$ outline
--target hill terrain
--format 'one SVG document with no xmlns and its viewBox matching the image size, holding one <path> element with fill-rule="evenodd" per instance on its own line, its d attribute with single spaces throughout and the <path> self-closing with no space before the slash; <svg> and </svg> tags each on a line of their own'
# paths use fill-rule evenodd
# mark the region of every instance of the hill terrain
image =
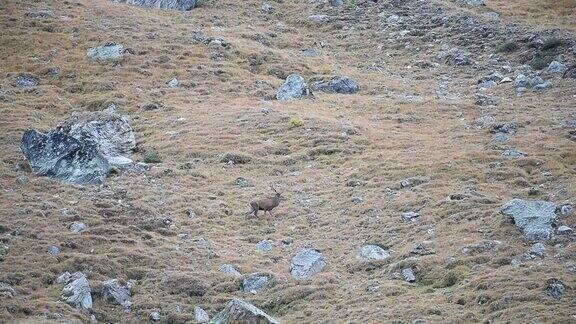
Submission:
<svg viewBox="0 0 576 324">
<path fill-rule="evenodd" d="M 0 90 L 0 322 L 146 322 L 157 311 L 161 323 L 194 322 L 197 306 L 213 318 L 232 298 L 244 299 L 284 323 L 473 323 L 576 322 L 576 213 L 572 207 L 576 202 L 576 9 L 573 1 L 486 0 L 486 6 L 470 6 L 468 1 L 433 0 L 347 1 L 335 8 L 326 1 L 247 1 L 221 0 L 205 1 L 190 11 L 159 10 L 105 0 L 30 1 L 8 0 L 0 4 L 1 75 Z M 63 182 L 32 173 L 20 147 L 24 132 L 30 128 L 47 131 L 75 118 L 108 110 L 124 116 L 134 131 L 136 144 L 129 157 L 145 169 L 134 173 L 113 168 L 102 184 L 86 185 Z M 301 75 L 308 85 L 345 75 L 359 84 L 359 92 L 343 94 L 312 90 L 312 94 L 294 101 L 276 100 L 278 90 L 291 74 Z M 58 279 L 64 272 L 82 272 L 91 286 L 92 309 L 79 311 L 62 300 L 63 283 Z M 307 278 L 294 278 L 293 257 L 306 248 L 320 252 L 326 266 Z M 284 197 L 272 215 L 247 216 L 250 200 L 273 195 L 272 184 Z M 106 299 L 106 281 L 111 278 L 131 286 L 131 305 L 120 305 Z M 121 57 L 99 61 L 86 55 L 92 47 L 122 45 Z M 267 278 L 265 286 L 245 292 L 245 280 L 255 273 Z M 360 252 L 373 244 L 389 255 L 367 257 Z M 223 265 L 232 265 L 241 275 L 222 272 Z M 78 222 L 87 226 L 75 232 Z"/>
</svg>

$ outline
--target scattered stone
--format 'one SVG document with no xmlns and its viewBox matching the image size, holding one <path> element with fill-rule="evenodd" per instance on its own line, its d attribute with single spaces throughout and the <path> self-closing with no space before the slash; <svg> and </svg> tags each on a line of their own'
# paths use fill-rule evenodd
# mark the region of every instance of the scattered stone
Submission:
<svg viewBox="0 0 576 324">
<path fill-rule="evenodd" d="M 207 323 L 209 320 L 209 316 L 207 312 L 202 308 L 198 306 L 195 306 L 194 311 L 195 319 L 197 323 Z"/>
<path fill-rule="evenodd" d="M 483 107 L 490 106 L 496 106 L 498 103 L 498 101 L 494 96 L 481 93 L 476 93 L 474 94 L 475 104 Z"/>
<path fill-rule="evenodd" d="M 275 10 L 274 9 L 269 3 L 265 2 L 263 4 L 262 2 L 261 8 L 262 12 L 267 13 L 271 13 Z"/>
<path fill-rule="evenodd" d="M 493 142 L 498 143 L 505 143 L 509 141 L 511 137 L 504 133 L 497 133 L 493 136 L 492 140 Z"/>
<path fill-rule="evenodd" d="M 231 274 L 235 276 L 242 276 L 240 272 L 233 266 L 229 264 L 223 264 L 219 269 L 220 272 Z"/>
<path fill-rule="evenodd" d="M 210 323 L 217 324 L 240 323 L 276 324 L 279 324 L 280 322 L 268 315 L 258 308 L 251 304 L 243 300 L 237 299 L 233 299 L 227 304 L 225 308 L 212 319 Z"/>
<path fill-rule="evenodd" d="M 0 297 L 11 298 L 15 297 L 17 294 L 17 293 L 14 288 L 7 284 L 8 283 L 0 282 Z"/>
<path fill-rule="evenodd" d="M 50 246 L 49 246 L 47 250 L 49 254 L 56 256 L 57 255 L 60 253 L 60 249 L 56 246 L 52 246 L 54 245 Z"/>
<path fill-rule="evenodd" d="M 564 225 L 557 227 L 556 233 L 559 235 L 568 235 L 573 233 L 573 229 L 565 225 Z"/>
<path fill-rule="evenodd" d="M 391 25 L 395 25 L 399 24 L 402 20 L 400 16 L 396 15 L 389 15 L 391 16 L 387 17 L 386 22 Z"/>
<path fill-rule="evenodd" d="M 560 281 L 557 279 L 550 279 L 546 288 L 546 294 L 551 297 L 555 299 L 560 299 L 565 291 L 566 289 L 565 285 Z"/>
<path fill-rule="evenodd" d="M 223 54 L 219 52 L 212 52 L 211 54 L 210 52 L 209 58 L 214 61 L 220 61 L 224 59 L 225 58 L 224 54 Z"/>
<path fill-rule="evenodd" d="M 102 283 L 102 298 L 107 301 L 113 301 L 126 308 L 130 307 L 132 304 L 131 300 L 130 291 L 134 283 L 130 281 L 124 286 L 122 286 L 117 279 L 110 279 Z"/>
<path fill-rule="evenodd" d="M 334 7 L 339 7 L 343 5 L 343 0 L 330 0 L 330 5 Z"/>
<path fill-rule="evenodd" d="M 317 91 L 329 93 L 352 94 L 358 92 L 360 88 L 356 81 L 346 76 L 337 76 L 332 78 L 328 81 L 318 81 L 311 84 L 310 89 L 313 91 Z"/>
<path fill-rule="evenodd" d="M 255 294 L 259 291 L 261 290 L 268 285 L 270 280 L 268 276 L 260 273 L 252 273 L 245 278 L 243 282 L 243 291 L 245 292 L 249 292 Z"/>
<path fill-rule="evenodd" d="M 92 302 L 91 291 L 89 283 L 87 279 L 84 274 L 80 272 L 77 272 L 72 275 L 70 279 L 71 281 L 63 288 L 61 298 L 63 300 L 71 306 L 77 309 L 81 309 L 88 310 L 92 308 Z"/>
<path fill-rule="evenodd" d="M 110 42 L 100 46 L 92 48 L 87 51 L 87 56 L 92 59 L 100 61 L 110 61 L 119 60 L 123 55 L 123 46 L 114 42 Z"/>
<path fill-rule="evenodd" d="M 354 196 L 356 197 L 352 197 L 351 201 L 356 204 L 359 204 L 363 202 L 363 198 L 362 197 Z"/>
<path fill-rule="evenodd" d="M 539 201 L 534 201 L 518 199 L 513 199 L 505 204 L 501 210 L 502 214 L 512 219 L 516 225 L 518 227 L 522 230 L 526 238 L 532 241 L 549 238 L 553 232 L 552 225 L 555 219 L 555 206 L 553 202 Z"/>
<path fill-rule="evenodd" d="M 509 77 L 505 77 L 498 83 L 502 84 L 506 83 L 510 83 L 514 81 Z"/>
<path fill-rule="evenodd" d="M 515 88 L 528 88 L 531 84 L 530 85 L 530 81 L 524 74 L 520 74 L 516 76 L 514 83 Z"/>
<path fill-rule="evenodd" d="M 281 101 L 287 101 L 300 99 L 303 97 L 310 96 L 311 92 L 304 80 L 301 76 L 296 74 L 291 74 L 293 75 L 289 75 L 285 81 L 278 90 L 276 98 Z"/>
<path fill-rule="evenodd" d="M 72 232 L 78 233 L 86 229 L 88 227 L 82 222 L 78 222 L 76 221 L 69 225 L 70 230 L 74 231 Z"/>
<path fill-rule="evenodd" d="M 563 64 L 560 62 L 556 61 L 552 61 L 549 65 L 547 69 L 547 72 L 555 74 L 560 74 L 564 73 L 567 69 L 567 67 Z"/>
<path fill-rule="evenodd" d="M 545 83 L 541 83 L 534 86 L 534 90 L 537 91 L 541 91 L 550 90 L 548 89 L 552 88 L 552 83 L 548 81 L 543 82 Z"/>
<path fill-rule="evenodd" d="M 409 188 L 417 186 L 425 182 L 425 180 L 418 178 L 407 178 L 409 179 L 405 179 L 400 182 L 400 187 L 403 188 Z"/>
<path fill-rule="evenodd" d="M 174 77 L 168 81 L 167 84 L 168 86 L 174 88 L 172 87 L 177 87 L 179 84 L 179 80 L 175 77 Z"/>
<path fill-rule="evenodd" d="M 196 0 L 113 0 L 117 2 L 129 4 L 152 8 L 168 10 L 188 11 L 193 9 L 198 5 L 200 1 Z"/>
<path fill-rule="evenodd" d="M 411 254 L 424 256 L 422 255 L 429 255 L 437 253 L 433 250 L 432 246 L 432 242 L 428 241 L 424 241 L 424 242 L 416 244 L 411 250 Z"/>
<path fill-rule="evenodd" d="M 513 134 L 517 132 L 517 130 L 518 126 L 516 124 L 507 122 L 505 123 L 499 123 L 493 126 L 491 132 L 492 133 L 500 133 Z"/>
<path fill-rule="evenodd" d="M 16 76 L 16 86 L 20 88 L 26 88 L 38 86 L 40 82 L 40 79 L 36 76 L 32 74 L 26 73 L 21 73 Z"/>
<path fill-rule="evenodd" d="M 153 312 L 151 312 L 149 316 L 150 320 L 154 322 L 157 322 L 161 320 L 161 316 L 159 312 L 155 311 Z"/>
<path fill-rule="evenodd" d="M 41 11 L 33 12 L 27 12 L 26 11 L 25 16 L 33 19 L 41 19 L 54 18 L 55 16 L 54 12 L 47 10 L 39 10 Z"/>
<path fill-rule="evenodd" d="M 569 78 L 576 79 L 576 65 L 575 65 L 565 71 L 563 75 L 563 78 Z"/>
<path fill-rule="evenodd" d="M 315 15 L 311 15 L 309 16 L 309 20 L 315 23 L 324 23 L 329 21 L 329 16 L 327 15 L 317 14 Z"/>
<path fill-rule="evenodd" d="M 406 222 L 415 222 L 418 217 L 420 217 L 420 214 L 415 212 L 403 212 L 401 216 L 402 220 Z"/>
<path fill-rule="evenodd" d="M 256 244 L 256 248 L 260 251 L 262 251 L 264 252 L 272 250 L 273 247 L 271 243 L 267 240 L 261 240 Z"/>
<path fill-rule="evenodd" d="M 185 233 L 181 233 L 177 235 L 179 239 L 183 240 L 187 240 L 189 238 L 189 234 Z"/>
<path fill-rule="evenodd" d="M 220 161 L 223 163 L 234 165 L 237 164 L 245 164 L 251 161 L 250 157 L 245 156 L 237 154 L 233 154 L 229 153 L 223 156 Z"/>
<path fill-rule="evenodd" d="M 379 292 L 381 288 L 379 284 L 376 283 L 368 285 L 366 289 L 368 292 L 375 293 Z"/>
<path fill-rule="evenodd" d="M 484 240 L 480 242 L 475 244 L 465 246 L 461 248 L 461 253 L 467 255 L 471 255 L 488 252 L 494 252 L 498 251 L 499 247 L 501 246 L 501 242 L 500 241 L 492 240 Z"/>
<path fill-rule="evenodd" d="M 490 125 L 494 124 L 496 122 L 496 118 L 491 115 L 485 115 L 478 118 L 477 118 L 473 121 L 472 126 L 475 128 L 483 128 Z"/>
<path fill-rule="evenodd" d="M 291 260 L 291 269 L 290 271 L 293 276 L 300 279 L 310 277 L 316 274 L 322 270 L 326 266 L 326 262 L 322 254 L 316 250 L 308 248 L 304 248 L 297 253 Z"/>
<path fill-rule="evenodd" d="M 379 246 L 375 245 L 366 245 L 361 248 L 359 255 L 359 257 L 365 260 L 383 260 L 388 258 L 391 256 L 390 252 L 385 250 Z"/>
<path fill-rule="evenodd" d="M 484 90 L 497 86 L 497 83 L 495 81 L 491 81 L 491 80 L 482 83 L 478 85 L 481 90 Z"/>
<path fill-rule="evenodd" d="M 236 187 L 237 186 L 241 188 L 251 187 L 252 186 L 250 182 L 247 179 L 240 177 L 235 180 Z"/>
<path fill-rule="evenodd" d="M 28 183 L 29 182 L 29 178 L 28 177 L 24 175 L 21 175 L 17 177 L 16 182 L 20 185 L 24 185 Z"/>
<path fill-rule="evenodd" d="M 311 49 L 306 49 L 302 50 L 302 56 L 307 57 L 316 57 L 320 55 L 319 51 L 315 50 L 317 49 L 309 48 Z"/>
<path fill-rule="evenodd" d="M 57 283 L 60 284 L 65 284 L 69 283 L 72 277 L 72 276 L 67 270 L 66 272 L 59 276 L 56 280 Z"/>
<path fill-rule="evenodd" d="M 483 0 L 457 0 L 456 2 L 459 4 L 463 5 L 476 6 L 485 6 L 485 1 Z"/>
<path fill-rule="evenodd" d="M 413 272 L 412 268 L 406 268 L 402 270 L 402 274 L 406 282 L 412 283 L 416 281 L 416 278 Z"/>
<path fill-rule="evenodd" d="M 502 152 L 502 156 L 513 158 L 517 158 L 526 156 L 526 154 L 522 152 L 515 149 L 507 149 Z"/>
<path fill-rule="evenodd" d="M 538 243 L 533 244 L 528 252 L 531 256 L 539 257 L 543 257 L 545 256 L 546 248 L 543 243 L 538 242 Z"/>
</svg>

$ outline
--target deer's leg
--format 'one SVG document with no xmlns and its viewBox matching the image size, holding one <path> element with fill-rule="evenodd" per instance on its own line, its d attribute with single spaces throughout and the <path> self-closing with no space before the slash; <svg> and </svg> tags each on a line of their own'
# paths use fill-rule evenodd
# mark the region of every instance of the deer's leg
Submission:
<svg viewBox="0 0 576 324">
<path fill-rule="evenodd" d="M 272 218 L 273 217 L 274 217 L 270 209 L 268 212 Z"/>
</svg>

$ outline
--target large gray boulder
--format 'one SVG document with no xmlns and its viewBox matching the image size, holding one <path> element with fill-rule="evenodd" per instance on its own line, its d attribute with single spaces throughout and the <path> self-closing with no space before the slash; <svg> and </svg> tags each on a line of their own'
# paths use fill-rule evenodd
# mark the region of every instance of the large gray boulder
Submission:
<svg viewBox="0 0 576 324">
<path fill-rule="evenodd" d="M 512 219 L 516 225 L 518 227 L 522 230 L 526 238 L 531 241 L 544 240 L 548 239 L 553 233 L 552 225 L 555 220 L 555 211 L 556 207 L 554 203 L 545 201 L 534 201 L 518 199 L 513 199 L 505 204 L 501 210 L 502 213 Z"/>
<path fill-rule="evenodd" d="M 346 76 L 336 76 L 327 81 L 319 81 L 312 83 L 310 87 L 312 91 L 319 91 L 327 93 L 352 94 L 358 92 L 360 88 L 357 82 L 350 78 Z"/>
<path fill-rule="evenodd" d="M 199 1 L 195 0 L 112 0 L 120 3 L 125 3 L 135 5 L 152 8 L 171 10 L 187 11 L 192 9 L 197 6 Z"/>
<path fill-rule="evenodd" d="M 61 298 L 63 300 L 71 306 L 77 309 L 82 309 L 87 310 L 92 308 L 92 302 L 91 291 L 89 283 L 87 279 L 84 274 L 80 272 L 77 272 L 70 276 L 68 284 L 63 288 Z"/>
<path fill-rule="evenodd" d="M 111 166 L 126 167 L 134 162 L 127 156 L 136 145 L 133 131 L 125 117 L 109 112 L 96 112 L 81 118 L 75 117 L 71 120 L 46 133 L 41 132 L 31 129 L 26 130 L 22 138 L 21 149 L 29 163 L 33 172 L 42 176 L 48 176 L 57 180 L 79 184 L 102 183 L 106 176 Z"/>
<path fill-rule="evenodd" d="M 299 279 L 303 278 L 307 278 L 321 271 L 326 265 L 326 261 L 321 253 L 313 249 L 307 248 L 301 250 L 292 258 L 291 265 L 291 275 Z"/>
<path fill-rule="evenodd" d="M 210 320 L 209 323 L 216 324 L 240 323 L 253 324 L 277 324 L 281 323 L 253 305 L 241 299 L 233 299 L 226 305 L 224 309 Z"/>
<path fill-rule="evenodd" d="M 131 294 L 132 282 L 130 282 L 125 285 L 121 285 L 117 279 L 110 279 L 102 283 L 102 298 L 108 301 L 112 301 L 127 308 L 132 305 L 131 298 Z"/>
<path fill-rule="evenodd" d="M 276 98 L 281 101 L 287 101 L 300 99 L 311 94 L 310 90 L 305 82 L 304 78 L 297 74 L 292 74 L 287 77 L 285 81 L 278 90 Z"/>
</svg>

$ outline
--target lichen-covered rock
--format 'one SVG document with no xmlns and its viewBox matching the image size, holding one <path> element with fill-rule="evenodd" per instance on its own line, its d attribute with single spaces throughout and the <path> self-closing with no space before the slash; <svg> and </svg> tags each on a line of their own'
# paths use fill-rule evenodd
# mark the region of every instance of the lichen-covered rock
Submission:
<svg viewBox="0 0 576 324">
<path fill-rule="evenodd" d="M 292 258 L 291 265 L 291 273 L 293 277 L 300 278 L 307 278 L 321 271 L 326 265 L 326 261 L 321 253 L 313 249 L 307 248 L 301 250 Z"/>
<path fill-rule="evenodd" d="M 17 295 L 17 294 L 14 288 L 6 283 L 0 282 L 0 298 L 3 297 L 12 298 Z"/>
<path fill-rule="evenodd" d="M 227 304 L 225 308 L 208 323 L 217 324 L 241 323 L 260 324 L 277 324 L 281 323 L 253 305 L 243 300 L 237 299 L 233 299 Z"/>
<path fill-rule="evenodd" d="M 125 3 L 135 5 L 152 8 L 162 9 L 169 10 L 188 11 L 196 7 L 199 1 L 195 0 L 112 0 L 120 3 Z"/>
<path fill-rule="evenodd" d="M 37 76 L 27 73 L 22 73 L 16 76 L 16 86 L 20 88 L 26 88 L 38 86 L 40 82 L 40 80 Z"/>
<path fill-rule="evenodd" d="M 209 321 L 209 316 L 207 312 L 202 308 L 198 306 L 195 306 L 194 311 L 195 319 L 197 323 L 205 323 Z"/>
<path fill-rule="evenodd" d="M 73 307 L 79 309 L 92 309 L 92 304 L 91 289 L 88 281 L 84 274 L 80 272 L 77 272 L 71 275 L 70 282 L 63 288 L 61 298 L 67 303 Z"/>
<path fill-rule="evenodd" d="M 304 79 L 300 75 L 296 74 L 292 74 L 287 77 L 285 81 L 278 90 L 276 97 L 278 101 L 288 101 L 300 99 L 311 94 L 310 90 Z"/>
<path fill-rule="evenodd" d="M 556 207 L 554 203 L 545 201 L 534 201 L 518 199 L 513 199 L 505 204 L 500 211 L 513 220 L 517 227 L 521 229 L 527 239 L 532 241 L 550 238 L 553 232 L 552 224 L 554 223 L 556 217 L 555 212 Z"/>
<path fill-rule="evenodd" d="M 243 291 L 245 292 L 249 292 L 255 294 L 260 290 L 267 286 L 270 280 L 270 278 L 266 275 L 259 273 L 254 273 L 249 275 L 244 279 L 243 284 Z"/>
<path fill-rule="evenodd" d="M 87 56 L 92 59 L 99 61 L 112 61 L 119 60 L 123 55 L 123 46 L 120 44 L 110 42 L 100 46 L 92 48 L 87 51 Z"/>
<path fill-rule="evenodd" d="M 312 91 L 319 91 L 328 93 L 351 94 L 358 92 L 360 88 L 357 82 L 350 78 L 346 76 L 336 76 L 327 81 L 319 81 L 312 83 L 310 87 Z"/>
<path fill-rule="evenodd" d="M 127 308 L 132 305 L 131 299 L 131 295 L 130 291 L 132 286 L 132 282 L 130 282 L 125 285 L 121 285 L 117 279 L 113 279 L 102 282 L 102 299 L 109 301 L 113 301 Z"/>
<path fill-rule="evenodd" d="M 123 168 L 132 165 L 132 160 L 127 156 L 135 146 L 135 139 L 133 131 L 125 117 L 109 112 L 96 112 L 81 118 L 75 117 L 59 126 L 55 129 L 46 133 L 42 133 L 35 130 L 29 129 L 24 133 L 21 145 L 21 149 L 29 163 L 33 172 L 42 176 L 48 176 L 57 180 L 79 184 L 90 184 L 103 182 L 111 166 L 117 166 Z"/>
<path fill-rule="evenodd" d="M 390 253 L 379 246 L 375 245 L 366 245 L 361 248 L 361 250 L 358 256 L 362 259 L 367 260 L 382 260 L 386 259 L 390 257 Z"/>
</svg>

